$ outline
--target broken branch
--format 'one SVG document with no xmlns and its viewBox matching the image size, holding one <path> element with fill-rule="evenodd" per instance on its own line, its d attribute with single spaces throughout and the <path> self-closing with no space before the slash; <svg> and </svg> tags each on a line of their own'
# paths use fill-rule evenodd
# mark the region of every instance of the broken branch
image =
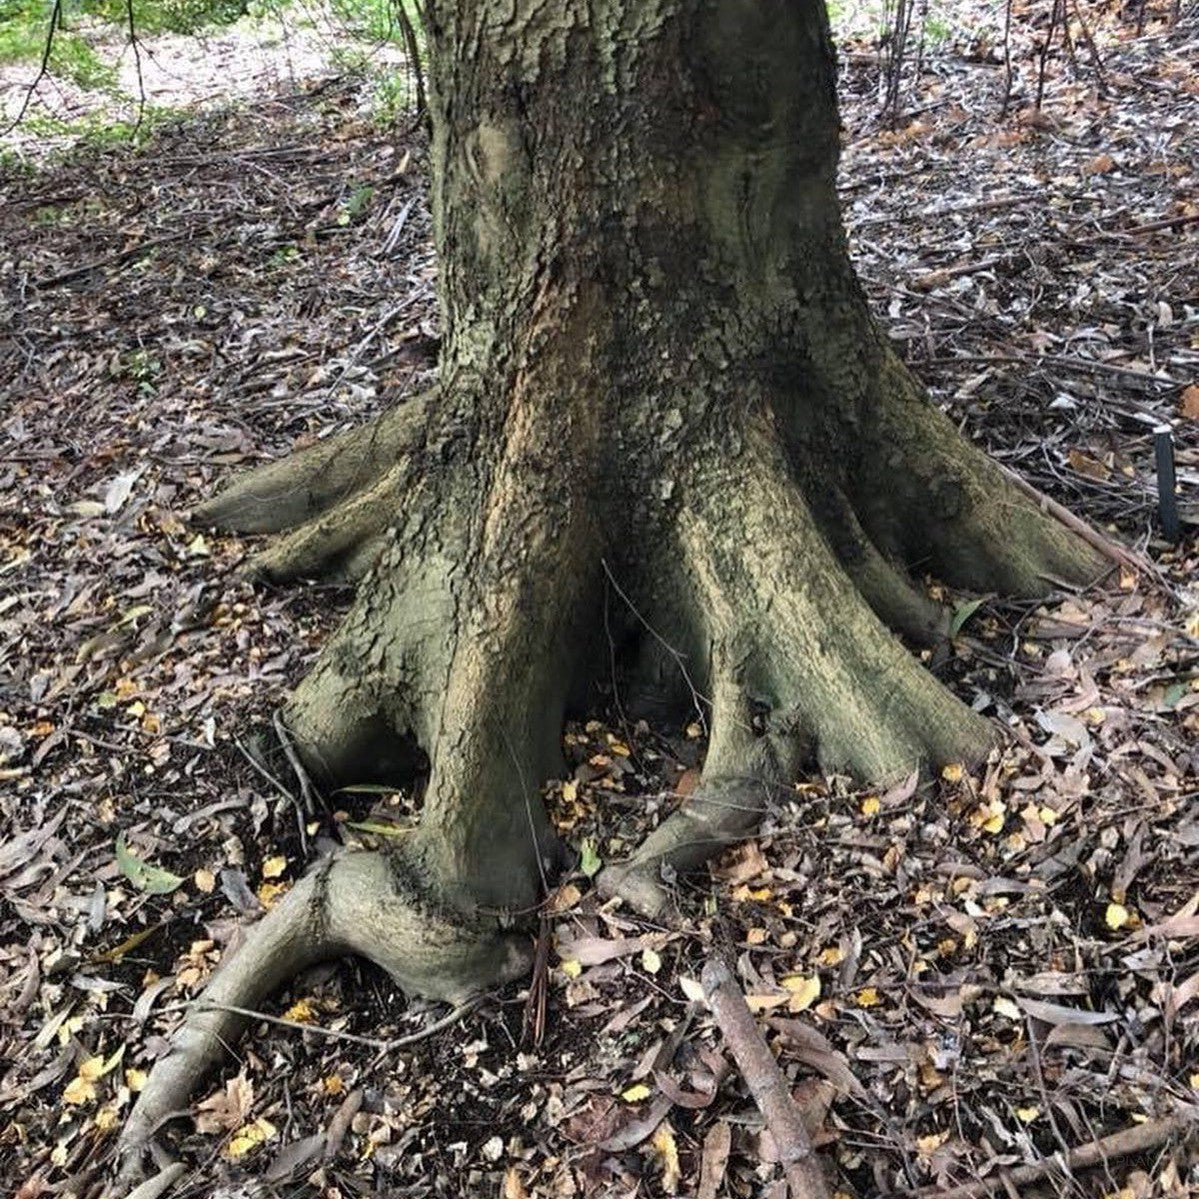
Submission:
<svg viewBox="0 0 1199 1199">
<path fill-rule="evenodd" d="M 775 1142 L 792 1199 L 828 1199 L 829 1192 L 803 1122 L 800 1108 L 791 1095 L 785 1079 L 763 1037 L 740 989 L 727 966 L 716 958 L 705 963 L 701 977 L 705 996 L 728 1047 Z"/>
</svg>

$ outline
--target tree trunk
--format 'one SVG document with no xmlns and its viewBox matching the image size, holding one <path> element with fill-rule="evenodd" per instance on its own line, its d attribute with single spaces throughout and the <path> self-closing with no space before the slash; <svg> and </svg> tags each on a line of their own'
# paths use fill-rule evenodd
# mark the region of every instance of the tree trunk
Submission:
<svg viewBox="0 0 1199 1199">
<path fill-rule="evenodd" d="M 454 997 L 519 968 L 519 954 L 494 914 L 529 910 L 556 849 L 537 789 L 556 770 L 564 709 L 603 640 L 605 590 L 622 610 L 638 676 L 699 704 L 712 734 L 700 790 L 607 885 L 651 910 L 660 906 L 659 862 L 690 863 L 741 831 L 770 792 L 809 763 L 875 780 L 985 752 L 993 731 L 916 664 L 890 630 L 927 643 L 942 630 L 942 615 L 917 582 L 928 573 L 962 587 L 1027 595 L 1097 576 L 1098 554 L 1020 494 L 929 402 L 874 325 L 848 257 L 835 189 L 838 136 L 833 53 L 820 0 L 514 0 L 429 3 L 434 207 L 444 339 L 438 392 L 406 402 L 374 426 L 251 475 L 205 507 L 201 517 L 237 529 L 290 530 L 263 553 L 260 568 L 279 577 L 339 569 L 364 578 L 351 611 L 285 715 L 303 753 L 326 777 L 355 782 L 430 762 L 420 829 L 385 868 L 340 884 L 351 857 L 333 865 L 291 906 L 308 920 L 306 944 L 367 952 L 412 987 Z M 408 949 L 421 937 L 445 942 L 423 976 Z M 480 956 L 480 942 L 493 932 L 500 948 Z"/>
</svg>

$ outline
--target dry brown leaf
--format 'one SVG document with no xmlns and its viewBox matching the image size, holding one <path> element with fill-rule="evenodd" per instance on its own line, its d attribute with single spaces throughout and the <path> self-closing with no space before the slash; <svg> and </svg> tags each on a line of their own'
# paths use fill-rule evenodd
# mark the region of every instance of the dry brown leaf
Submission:
<svg viewBox="0 0 1199 1199">
<path fill-rule="evenodd" d="M 702 1151 L 700 1184 L 697 1193 L 697 1199 L 717 1199 L 724 1177 L 731 1146 L 731 1129 L 726 1120 L 719 1120 L 711 1129 L 705 1138 Z"/>
<path fill-rule="evenodd" d="M 224 1088 L 217 1090 L 196 1105 L 195 1125 L 198 1131 L 205 1134 L 221 1132 L 230 1132 L 241 1127 L 245 1122 L 253 1105 L 254 1093 L 253 1085 L 243 1072 L 227 1081 Z"/>
</svg>

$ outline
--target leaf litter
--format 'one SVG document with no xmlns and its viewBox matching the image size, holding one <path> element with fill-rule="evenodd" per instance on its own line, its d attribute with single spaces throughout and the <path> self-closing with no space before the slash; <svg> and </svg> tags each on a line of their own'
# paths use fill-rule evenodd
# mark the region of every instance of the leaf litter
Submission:
<svg viewBox="0 0 1199 1199">
<path fill-rule="evenodd" d="M 943 595 L 956 614 L 952 652 L 929 666 L 1012 733 L 1011 747 L 981 767 L 873 792 L 814 776 L 780 796 L 761 835 L 676 887 L 683 923 L 664 931 L 596 900 L 588 881 L 692 790 L 704 752 L 703 719 L 681 728 L 625 719 L 618 689 L 563 735 L 569 774 L 545 789 L 557 827 L 582 850 L 581 868 L 554 896 L 548 1021 L 541 1044 L 521 1043 L 521 992 L 502 993 L 438 1035 L 397 1052 L 377 1047 L 435 1017 L 360 961 L 311 970 L 272 1004 L 293 1026 L 260 1023 L 180 1128 L 187 1194 L 253 1177 L 333 1195 L 399 1189 L 413 1195 L 775 1194 L 780 1184 L 769 1133 L 732 1075 L 696 981 L 709 954 L 726 953 L 844 1194 L 884 1195 L 997 1177 L 1142 1122 L 1194 1113 L 1199 1096 L 1199 599 L 1195 535 L 1199 442 L 1191 398 L 1199 382 L 1197 174 L 1194 22 L 1153 23 L 1137 38 L 1113 16 L 1103 26 L 1105 83 L 1064 59 L 1049 78 L 1040 120 L 1018 102 L 1001 121 L 998 68 L 962 44 L 930 56 L 916 115 L 880 123 L 873 49 L 852 46 L 843 66 L 845 212 L 859 268 L 899 348 L 967 432 L 1049 494 L 1152 554 L 1152 574 L 1118 573 L 1104 589 L 1033 605 Z M 210 112 L 158 132 L 142 152 L 81 153 L 0 184 L 3 402 L 0 406 L 0 913 L 0 1162 L 24 1193 L 86 1191 L 164 1038 L 238 932 L 332 840 L 404 827 L 412 797 L 349 788 L 337 819 L 314 822 L 306 855 L 291 807 L 236 748 L 302 675 L 349 594 L 336 588 L 251 589 L 233 574 L 252 546 L 187 526 L 184 513 L 230 471 L 348 426 L 433 376 L 438 340 L 421 143 L 364 124 L 351 86 L 337 81 L 256 102 L 256 121 Z M 1184 1195 L 1197 1184 L 1195 1146 L 1175 1143 L 1048 1186 L 1055 1194 Z M 1154 540 L 1153 427 L 1173 427 L 1186 538 L 1176 547 Z"/>
</svg>

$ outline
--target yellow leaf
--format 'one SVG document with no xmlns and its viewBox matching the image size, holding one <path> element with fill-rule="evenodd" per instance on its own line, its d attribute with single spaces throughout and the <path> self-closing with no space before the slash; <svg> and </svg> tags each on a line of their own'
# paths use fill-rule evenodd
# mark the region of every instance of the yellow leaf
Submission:
<svg viewBox="0 0 1199 1199">
<path fill-rule="evenodd" d="M 94 1081 L 102 1077 L 105 1072 L 104 1067 L 104 1059 L 101 1055 L 88 1058 L 81 1063 L 78 1070 L 78 1077 L 83 1080 Z"/>
<path fill-rule="evenodd" d="M 627 745 L 617 740 L 610 740 L 609 744 L 612 751 L 616 756 L 627 757 L 631 756 L 631 751 Z"/>
<path fill-rule="evenodd" d="M 941 1132 L 917 1138 L 916 1144 L 918 1153 L 921 1157 L 929 1158 L 949 1137 L 949 1131 Z"/>
<path fill-rule="evenodd" d="M 1106 718 L 1106 710 L 1102 708 L 1093 706 L 1086 709 L 1083 715 L 1087 722 L 1091 724 L 1096 725 L 1103 723 Z"/>
<path fill-rule="evenodd" d="M 332 1073 L 322 1079 L 322 1085 L 326 1094 L 330 1096 L 338 1096 L 344 1093 L 345 1089 L 345 1082 L 343 1078 L 340 1074 Z"/>
<path fill-rule="evenodd" d="M 1105 916 L 1105 924 L 1114 931 L 1122 928 L 1129 922 L 1131 914 L 1125 906 L 1119 903 L 1113 902 L 1107 905 Z"/>
<path fill-rule="evenodd" d="M 1031 1123 L 1037 1119 L 1040 1114 L 1040 1110 L 1038 1106 L 1016 1107 L 1015 1112 L 1018 1118 L 1023 1122 L 1027 1124 Z"/>
<path fill-rule="evenodd" d="M 268 911 L 288 889 L 288 885 L 285 883 L 265 882 L 257 890 L 257 897 Z"/>
<path fill-rule="evenodd" d="M 871 795 L 864 798 L 861 804 L 861 811 L 863 816 L 868 817 L 872 817 L 878 814 L 881 809 L 881 802 L 879 797 Z"/>
<path fill-rule="evenodd" d="M 124 1073 L 125 1084 L 131 1093 L 139 1093 L 145 1086 L 148 1076 L 147 1072 L 136 1068 L 127 1068 Z"/>
<path fill-rule="evenodd" d="M 662 1189 L 668 1194 L 676 1194 L 680 1178 L 680 1169 L 677 1145 L 671 1126 L 665 1120 L 654 1133 L 652 1143 L 662 1160 L 663 1166 Z"/>
<path fill-rule="evenodd" d="M 261 871 L 263 879 L 275 879 L 281 877 L 287 869 L 288 859 L 284 856 L 280 855 L 268 858 L 263 862 Z"/>
<path fill-rule="evenodd" d="M 146 710 L 145 705 L 142 701 L 138 700 L 130 704 L 126 710 L 127 714 L 134 719 L 139 719 L 145 714 Z"/>
<path fill-rule="evenodd" d="M 652 1092 L 649 1086 L 643 1083 L 636 1083 L 631 1086 L 621 1093 L 621 1098 L 628 1103 L 635 1103 L 640 1102 L 649 1097 Z"/>
<path fill-rule="evenodd" d="M 564 974 L 569 978 L 578 978 L 583 970 L 581 964 L 578 960 L 572 959 L 566 959 L 561 962 L 561 968 Z"/>
<path fill-rule="evenodd" d="M 792 994 L 788 1004 L 788 1010 L 793 1013 L 805 1011 L 820 997 L 822 988 L 821 980 L 818 975 L 808 976 L 795 975 L 784 977 L 780 984 Z"/>
<path fill-rule="evenodd" d="M 238 1160 L 277 1135 L 277 1128 L 269 1121 L 261 1117 L 244 1126 L 233 1134 L 223 1151 L 224 1156 L 231 1160 Z"/>
<path fill-rule="evenodd" d="M 855 999 L 858 1006 L 864 1008 L 878 1006 L 883 1002 L 881 997 L 875 987 L 866 987 L 859 991 Z"/>
<path fill-rule="evenodd" d="M 291 1005 L 284 1014 L 284 1018 L 300 1023 L 313 1023 L 316 1019 L 316 1014 L 309 999 L 301 998 Z"/>
<path fill-rule="evenodd" d="M 112 1131 L 121 1122 L 118 1115 L 116 1108 L 113 1104 L 109 1103 L 102 1106 L 97 1112 L 94 1118 L 93 1123 L 97 1130 L 104 1132 Z"/>
<path fill-rule="evenodd" d="M 1008 998 L 1003 996 L 997 996 L 993 1002 L 992 1008 L 995 1012 L 1012 1020 L 1021 1020 L 1021 1011 L 1016 1004 Z"/>
<path fill-rule="evenodd" d="M 774 994 L 750 994 L 745 996 L 746 1004 L 755 1013 L 772 1009 L 789 1002 L 790 996 L 785 993 L 776 993 Z"/>
<path fill-rule="evenodd" d="M 659 955 L 654 949 L 647 947 L 643 952 L 641 956 L 641 964 L 648 974 L 655 974 L 661 969 L 661 960 Z"/>
<path fill-rule="evenodd" d="M 562 785 L 562 798 L 567 802 L 576 802 L 578 795 L 578 784 L 576 780 L 572 779 L 565 781 Z"/>
<path fill-rule="evenodd" d="M 63 1090 L 62 1097 L 64 1103 L 71 1105 L 81 1105 L 93 1102 L 96 1097 L 96 1087 L 94 1081 L 84 1077 L 80 1074 L 70 1081 Z"/>
<path fill-rule="evenodd" d="M 844 959 L 844 952 L 840 947 L 834 946 L 829 946 L 822 949 L 819 955 L 819 960 L 820 964 L 828 967 L 832 967 L 840 964 Z"/>
<path fill-rule="evenodd" d="M 942 779 L 951 784 L 956 784 L 960 782 L 964 776 L 964 767 L 959 763 L 951 763 L 946 765 L 942 768 L 941 775 Z"/>
<path fill-rule="evenodd" d="M 509 1166 L 505 1174 L 502 1193 L 503 1199 L 528 1199 L 528 1193 L 523 1184 L 515 1166 Z"/>
</svg>

